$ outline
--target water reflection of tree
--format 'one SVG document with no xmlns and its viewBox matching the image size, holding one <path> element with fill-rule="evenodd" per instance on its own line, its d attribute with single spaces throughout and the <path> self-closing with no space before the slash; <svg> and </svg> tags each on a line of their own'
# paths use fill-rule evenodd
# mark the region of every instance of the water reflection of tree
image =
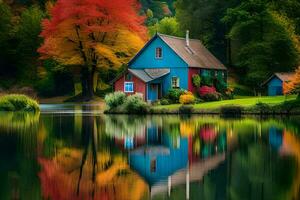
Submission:
<svg viewBox="0 0 300 200">
<path fill-rule="evenodd" d="M 141 134 L 144 132 L 147 122 L 149 122 L 149 118 L 145 116 L 139 116 L 119 115 L 112 115 L 108 116 L 104 116 L 105 122 L 105 131 L 107 135 L 115 137 L 132 136 L 136 136 Z"/>
<path fill-rule="evenodd" d="M 37 199 L 41 196 L 38 177 L 35 176 L 39 168 L 37 160 L 38 148 L 37 138 L 39 123 L 39 113 L 6 112 L 1 112 L 0 115 L 0 188 L 0 199 L 18 199 L 22 198 L 27 199 Z"/>
<path fill-rule="evenodd" d="M 122 195 L 130 197 L 130 199 L 137 199 L 143 196 L 147 188 L 144 182 L 135 173 L 131 171 L 127 163 L 127 159 L 120 151 L 113 147 L 113 143 L 112 139 L 103 134 L 105 129 L 102 117 L 92 115 L 82 116 L 81 125 L 81 144 L 73 144 L 60 147 L 50 159 L 40 157 L 40 161 L 42 168 L 40 175 L 44 197 L 54 199 L 88 199 L 92 198 L 99 199 L 120 199 Z M 66 185 L 62 189 L 61 185 Z M 77 115 L 76 121 L 79 120 Z"/>
<path fill-rule="evenodd" d="M 291 186 L 292 182 L 295 171 L 291 166 L 295 166 L 292 159 L 284 157 L 285 158 L 280 157 L 274 152 L 267 147 L 261 144 L 254 144 L 247 147 L 247 152 L 237 152 L 234 156 L 232 162 L 232 168 L 231 181 L 229 193 L 230 199 L 290 199 L 286 196 Z"/>
</svg>

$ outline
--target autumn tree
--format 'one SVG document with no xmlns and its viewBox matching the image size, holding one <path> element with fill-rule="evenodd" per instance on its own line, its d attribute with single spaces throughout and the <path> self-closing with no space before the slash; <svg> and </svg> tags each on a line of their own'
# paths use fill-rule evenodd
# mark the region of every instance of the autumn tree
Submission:
<svg viewBox="0 0 300 200">
<path fill-rule="evenodd" d="M 297 70 L 296 68 L 295 74 L 293 76 L 291 81 L 289 82 L 284 83 L 283 86 L 283 93 L 287 95 L 288 94 L 294 93 L 298 94 L 298 99 L 300 95 L 300 68 L 299 66 Z"/>
<path fill-rule="evenodd" d="M 82 96 L 88 100 L 94 95 L 94 82 L 96 72 L 106 67 L 113 67 L 125 62 L 141 47 L 146 36 L 146 30 L 143 25 L 144 17 L 139 16 L 137 13 L 139 6 L 136 0 L 67 0 L 58 0 L 50 11 L 50 19 L 44 20 L 42 24 L 43 28 L 41 35 L 44 39 L 44 43 L 39 50 L 43 58 L 52 58 L 65 65 L 81 65 L 81 73 Z"/>
</svg>

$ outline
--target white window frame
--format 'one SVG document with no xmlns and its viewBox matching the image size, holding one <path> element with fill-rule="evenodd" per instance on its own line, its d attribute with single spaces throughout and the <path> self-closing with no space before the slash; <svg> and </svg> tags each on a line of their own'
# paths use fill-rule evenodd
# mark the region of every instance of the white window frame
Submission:
<svg viewBox="0 0 300 200">
<path fill-rule="evenodd" d="M 134 91 L 134 82 L 124 82 L 124 92 L 127 93 L 133 93 Z M 126 91 L 126 84 L 132 84 L 132 91 Z"/>
<path fill-rule="evenodd" d="M 161 47 L 156 47 L 155 50 L 155 58 L 158 59 L 162 59 L 163 57 L 163 48 Z M 161 55 L 159 58 L 157 55 L 157 50 L 160 49 L 161 49 Z"/>
<path fill-rule="evenodd" d="M 173 76 L 171 79 L 171 84 L 172 88 L 180 88 L 180 78 L 176 76 Z M 177 82 L 175 83 L 177 83 L 175 87 L 173 84 L 173 79 L 176 78 L 177 80 Z"/>
</svg>

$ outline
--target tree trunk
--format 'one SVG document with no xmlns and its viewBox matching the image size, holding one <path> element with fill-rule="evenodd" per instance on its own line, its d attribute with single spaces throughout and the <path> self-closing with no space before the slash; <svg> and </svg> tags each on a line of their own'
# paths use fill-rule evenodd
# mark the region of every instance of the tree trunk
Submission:
<svg viewBox="0 0 300 200">
<path fill-rule="evenodd" d="M 82 96 L 84 100 L 88 101 L 92 99 L 94 95 L 94 78 L 95 68 L 93 65 L 92 69 L 89 69 L 89 67 L 83 67 L 81 72 L 81 76 L 82 92 Z"/>
</svg>

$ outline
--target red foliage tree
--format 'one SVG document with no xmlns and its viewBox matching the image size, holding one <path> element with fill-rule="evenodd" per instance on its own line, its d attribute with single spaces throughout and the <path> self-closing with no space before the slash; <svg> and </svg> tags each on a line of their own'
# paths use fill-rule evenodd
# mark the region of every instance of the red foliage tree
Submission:
<svg viewBox="0 0 300 200">
<path fill-rule="evenodd" d="M 41 34 L 45 41 L 38 51 L 42 54 L 42 58 L 53 58 L 66 64 L 76 64 L 82 66 L 81 75 L 83 96 L 89 98 L 93 96 L 94 92 L 93 80 L 95 72 L 100 65 L 103 65 L 104 61 L 108 59 L 104 56 L 110 56 L 119 53 L 113 49 L 116 43 L 127 42 L 118 38 L 120 34 L 120 30 L 127 30 L 144 38 L 146 37 L 146 29 L 143 25 L 144 17 L 138 15 L 139 5 L 138 0 L 58 0 L 50 10 L 50 19 L 43 20 L 43 30 Z"/>
</svg>

